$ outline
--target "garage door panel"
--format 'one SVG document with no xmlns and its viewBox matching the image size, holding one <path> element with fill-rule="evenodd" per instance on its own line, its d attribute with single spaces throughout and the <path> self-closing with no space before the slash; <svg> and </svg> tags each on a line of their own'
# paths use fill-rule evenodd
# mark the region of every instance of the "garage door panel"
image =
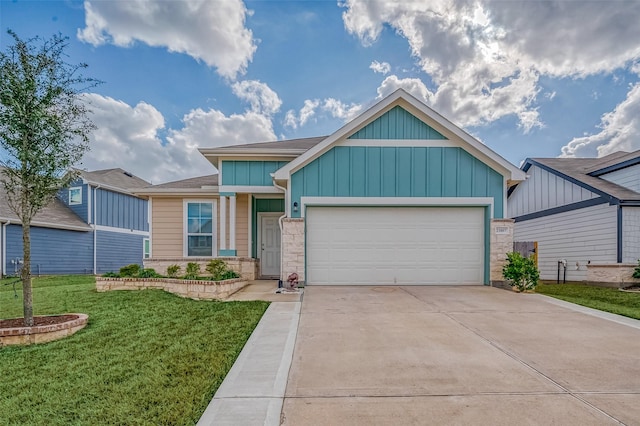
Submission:
<svg viewBox="0 0 640 426">
<path fill-rule="evenodd" d="M 307 283 L 314 284 L 478 284 L 483 282 L 484 248 L 484 209 L 480 208 L 336 207 L 308 207 L 306 220 L 307 250 Z"/>
</svg>

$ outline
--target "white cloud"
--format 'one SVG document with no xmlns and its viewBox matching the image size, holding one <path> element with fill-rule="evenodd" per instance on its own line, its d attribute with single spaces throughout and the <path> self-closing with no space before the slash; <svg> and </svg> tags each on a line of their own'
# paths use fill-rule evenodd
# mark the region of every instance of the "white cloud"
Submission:
<svg viewBox="0 0 640 426">
<path fill-rule="evenodd" d="M 395 75 L 391 75 L 385 79 L 377 89 L 378 98 L 382 98 L 392 93 L 401 87 L 403 89 L 425 103 L 432 103 L 433 94 L 419 78 L 408 78 L 400 79 Z"/>
<path fill-rule="evenodd" d="M 347 104 L 333 98 L 326 98 L 322 107 L 323 110 L 329 112 L 334 118 L 338 118 L 344 121 L 349 121 L 356 117 L 360 113 L 362 109 L 362 105 L 353 103 Z"/>
<path fill-rule="evenodd" d="M 233 92 L 237 97 L 250 103 L 250 111 L 259 114 L 270 116 L 278 112 L 282 104 L 282 102 L 278 95 L 267 84 L 254 80 L 248 80 L 234 83 L 231 87 Z"/>
<path fill-rule="evenodd" d="M 222 112 L 212 109 L 205 111 L 199 108 L 189 112 L 183 118 L 184 127 L 179 130 L 170 130 L 167 141 L 184 146 L 211 147 L 242 144 L 275 140 L 276 138 L 270 118 L 264 115 L 249 111 L 244 114 L 232 114 L 226 117 Z"/>
<path fill-rule="evenodd" d="M 542 125 L 536 107 L 540 76 L 561 77 L 581 77 L 629 66 L 640 58 L 640 26 L 634 24 L 640 20 L 640 2 L 569 2 L 565 1 L 525 2 L 484 2 L 477 0 L 458 0 L 389 2 L 385 0 L 345 0 L 343 18 L 346 30 L 358 37 L 365 46 L 374 43 L 387 25 L 406 38 L 412 53 L 425 73 L 429 75 L 436 88 L 430 103 L 437 110 L 462 125 L 471 126 L 484 124 L 515 114 L 525 132 Z M 388 76 L 383 85 L 392 83 Z"/>
<path fill-rule="evenodd" d="M 171 52 L 185 53 L 217 69 L 218 73 L 225 77 L 234 79 L 238 73 L 243 74 L 256 49 L 251 30 L 245 28 L 245 19 L 249 12 L 241 0 L 209 1 L 205 0 L 161 1 L 137 0 L 115 1 L 97 1 L 85 0 L 85 28 L 78 30 L 78 39 L 96 46 L 108 43 L 124 47 L 130 46 L 137 40 L 152 46 L 166 47 Z"/>
<path fill-rule="evenodd" d="M 251 112 L 226 116 L 219 111 L 214 110 L 204 111 L 200 109 L 193 110 L 183 117 L 183 128 L 178 130 L 170 129 L 165 141 L 158 133 L 165 127 L 164 117 L 156 108 L 144 102 L 131 106 L 121 101 L 95 94 L 86 94 L 85 99 L 89 102 L 92 113 L 91 117 L 98 128 L 91 136 L 91 150 L 85 155 L 81 166 L 90 170 L 119 167 L 155 183 L 214 173 L 215 169 L 197 150 L 198 147 L 208 147 L 273 140 L 275 136 L 270 119 L 266 116 Z"/>
<path fill-rule="evenodd" d="M 384 75 L 388 74 L 391 70 L 391 68 L 390 64 L 386 62 L 381 62 L 383 63 L 373 60 L 369 67 L 371 69 L 376 73 L 380 73 Z"/>
<path fill-rule="evenodd" d="M 562 157 L 583 157 L 604 156 L 620 150 L 630 152 L 640 149 L 640 82 L 631 87 L 625 100 L 618 105 L 614 110 L 603 115 L 600 124 L 601 131 L 596 134 L 575 138 L 562 148 Z"/>
<path fill-rule="evenodd" d="M 304 101 L 304 106 L 300 109 L 298 114 L 293 110 L 287 111 L 284 121 L 284 125 L 294 129 L 298 127 L 303 126 L 312 118 L 316 115 L 318 110 L 324 111 L 333 117 L 338 118 L 344 121 L 348 121 L 352 119 L 360 113 L 362 109 L 362 105 L 353 103 L 347 104 L 339 100 L 332 98 L 325 98 L 324 100 L 314 99 L 315 100 L 308 99 Z"/>
</svg>

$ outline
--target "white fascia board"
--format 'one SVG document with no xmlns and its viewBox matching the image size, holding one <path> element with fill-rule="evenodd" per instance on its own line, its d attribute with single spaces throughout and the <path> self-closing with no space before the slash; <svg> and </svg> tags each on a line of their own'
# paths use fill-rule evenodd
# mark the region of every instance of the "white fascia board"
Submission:
<svg viewBox="0 0 640 426">
<path fill-rule="evenodd" d="M 219 187 L 219 192 L 226 193 L 243 193 L 282 194 L 282 191 L 274 186 L 253 186 L 231 185 L 223 185 Z"/>
<path fill-rule="evenodd" d="M 454 136 L 462 140 L 485 158 L 496 165 L 508 174 L 508 178 L 513 181 L 520 181 L 525 179 L 524 173 L 518 168 L 435 111 L 402 89 L 398 89 L 328 137 L 317 145 L 276 171 L 274 178 L 278 180 L 288 180 L 291 174 L 310 162 L 314 159 L 330 149 L 340 139 L 353 132 L 378 115 L 397 105 L 408 106 L 420 115 L 424 115 L 436 124 L 434 128 L 447 136 Z M 402 105 L 403 100 L 406 104 Z"/>
<path fill-rule="evenodd" d="M 409 207 L 413 206 L 432 207 L 490 207 L 490 217 L 494 218 L 494 201 L 492 197 L 301 197 L 301 217 L 305 217 L 305 207 L 310 206 L 327 206 L 331 207 L 348 206 L 382 206 Z"/>
<path fill-rule="evenodd" d="M 150 236 L 148 231 L 143 231 L 131 229 L 112 227 L 111 226 L 95 225 L 95 230 L 100 231 L 111 232 L 125 234 L 142 236 L 146 237 Z"/>
<path fill-rule="evenodd" d="M 219 191 L 212 189 L 213 187 L 209 187 L 207 188 L 167 188 L 149 189 L 145 189 L 135 190 L 134 194 L 140 196 L 155 196 L 159 195 L 164 196 L 178 196 L 188 194 L 206 195 L 217 196 Z"/>
<path fill-rule="evenodd" d="M 130 190 L 125 189 L 108 185 L 93 181 L 87 180 L 83 178 L 83 183 L 87 184 L 96 188 L 97 189 L 106 189 L 115 192 L 122 193 L 122 194 L 135 196 L 135 194 Z"/>
<path fill-rule="evenodd" d="M 91 231 L 92 229 L 89 225 L 83 226 L 67 225 L 63 224 L 46 222 L 40 221 L 32 221 L 30 226 L 41 227 L 59 229 L 71 230 L 76 231 Z M 7 223 L 7 222 L 11 225 L 22 225 L 21 221 L 17 219 L 0 217 L 0 223 Z"/>
</svg>

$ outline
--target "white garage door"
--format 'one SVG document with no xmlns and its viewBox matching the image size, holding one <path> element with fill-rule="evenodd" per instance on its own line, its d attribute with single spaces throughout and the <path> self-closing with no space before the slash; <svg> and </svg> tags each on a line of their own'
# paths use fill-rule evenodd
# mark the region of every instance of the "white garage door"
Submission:
<svg viewBox="0 0 640 426">
<path fill-rule="evenodd" d="M 415 207 L 308 207 L 306 215 L 306 240 L 307 284 L 373 284 L 377 285 L 434 284 L 483 284 L 484 244 L 484 209 L 472 207 L 465 208 Z"/>
</svg>

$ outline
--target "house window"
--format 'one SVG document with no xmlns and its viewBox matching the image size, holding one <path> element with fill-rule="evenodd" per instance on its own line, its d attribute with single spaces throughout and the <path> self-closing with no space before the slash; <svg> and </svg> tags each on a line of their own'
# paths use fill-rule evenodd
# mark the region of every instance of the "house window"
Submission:
<svg viewBox="0 0 640 426">
<path fill-rule="evenodd" d="M 69 198 L 69 205 L 77 205 L 82 204 L 82 187 L 71 187 L 73 188 L 69 188 L 69 194 L 68 192 Z"/>
<path fill-rule="evenodd" d="M 213 202 L 186 202 L 186 256 L 209 257 L 214 256 L 214 245 L 213 230 L 215 229 L 214 220 Z"/>
<path fill-rule="evenodd" d="M 150 258 L 150 242 L 149 238 L 144 238 L 143 241 L 143 258 L 146 259 Z"/>
</svg>

